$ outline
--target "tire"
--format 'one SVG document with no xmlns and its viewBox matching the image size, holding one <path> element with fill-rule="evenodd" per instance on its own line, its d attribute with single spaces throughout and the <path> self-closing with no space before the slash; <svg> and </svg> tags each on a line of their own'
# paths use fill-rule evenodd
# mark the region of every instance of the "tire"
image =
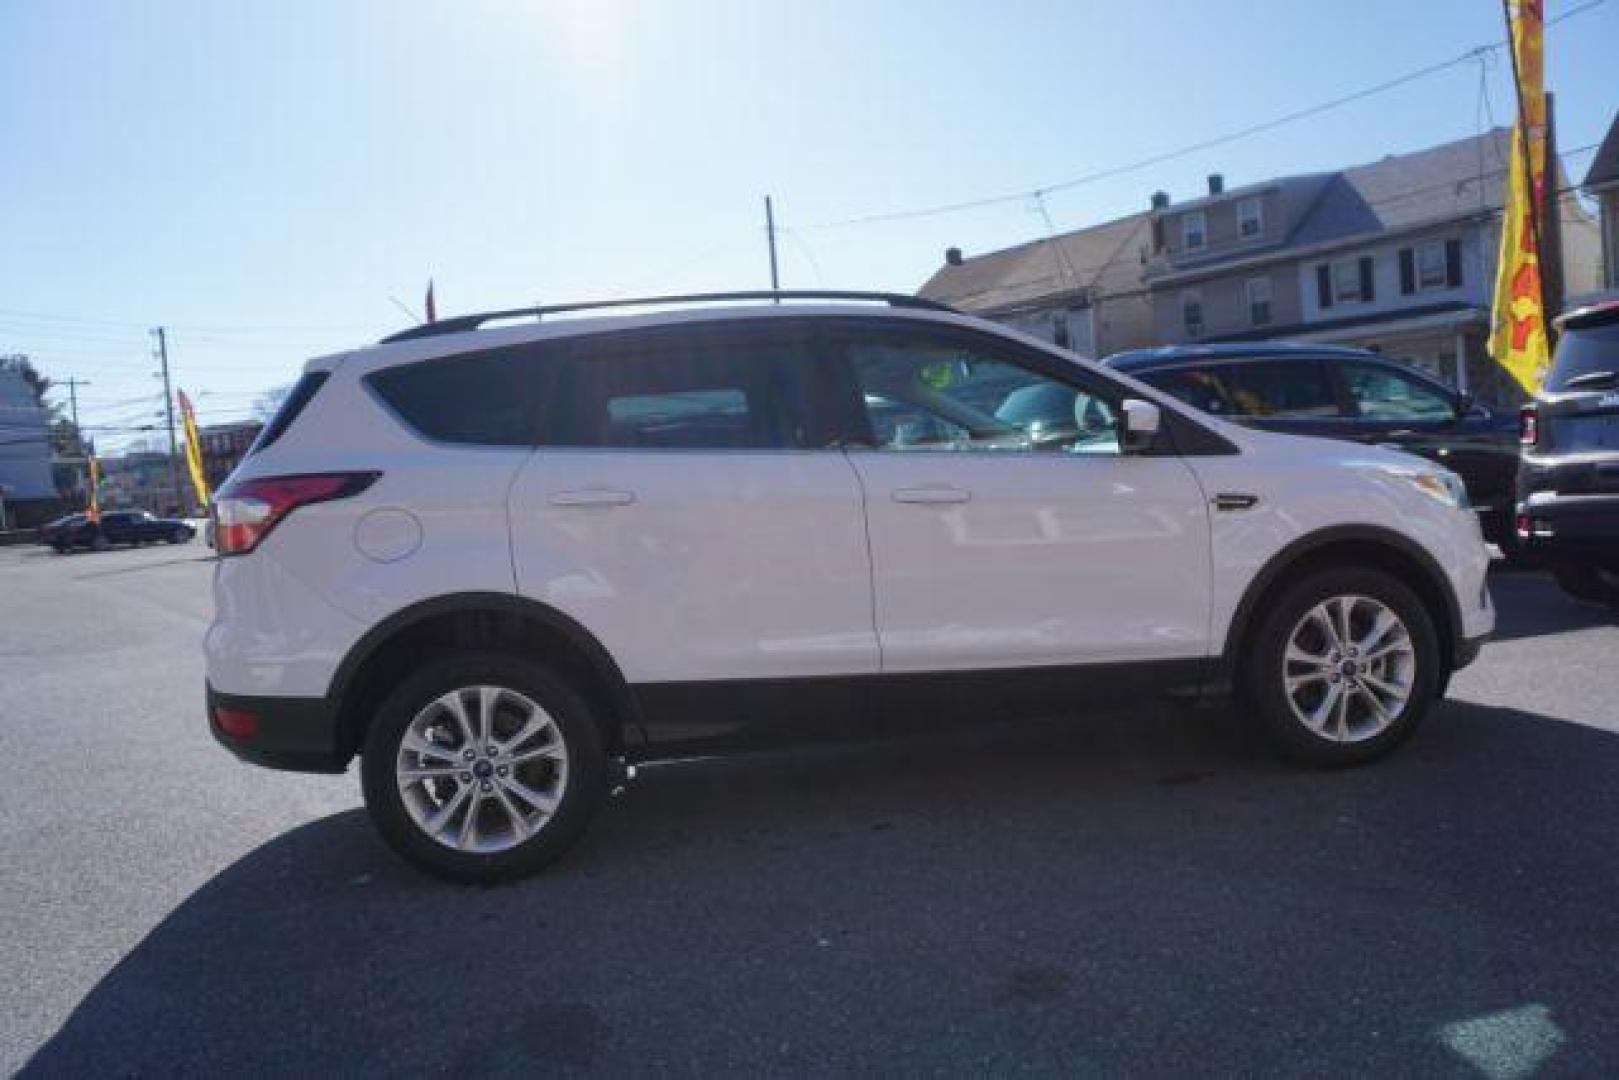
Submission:
<svg viewBox="0 0 1619 1080">
<path fill-rule="evenodd" d="M 1319 570 L 1289 586 L 1273 600 L 1247 640 L 1238 680 L 1239 696 L 1275 749 L 1295 761 L 1330 768 L 1359 765 L 1387 754 L 1414 731 L 1437 699 L 1446 671 L 1433 618 L 1415 593 L 1395 577 L 1378 569 L 1344 567 Z M 1350 646 L 1336 650 L 1320 616 L 1338 620 L 1346 611 L 1350 624 Z M 1398 623 L 1376 638 L 1370 634 L 1385 613 Z M 1321 656 L 1321 661 L 1290 659 L 1289 645 L 1297 649 L 1293 656 Z M 1361 654 L 1379 654 L 1369 664 Z M 1403 696 L 1383 691 L 1403 689 Z"/>
<path fill-rule="evenodd" d="M 383 840 L 408 863 L 431 875 L 460 884 L 495 884 L 531 875 L 557 860 L 576 842 L 597 812 L 606 790 L 607 768 L 600 730 L 587 702 L 568 682 L 544 667 L 502 652 L 470 652 L 434 661 L 399 684 L 373 716 L 362 753 L 362 787 L 367 808 Z M 500 688 L 493 714 L 494 749 L 478 740 L 482 698 L 478 688 Z M 457 691 L 471 727 L 464 732 L 443 700 Z M 443 776 L 402 783 L 400 768 L 444 770 Z M 556 796 L 550 812 L 517 792 L 520 786 L 534 796 Z M 509 761 L 514 753 L 530 757 L 518 765 L 502 765 L 501 750 Z M 539 724 L 528 738 L 513 739 L 525 724 Z M 515 820 L 520 817 L 534 831 L 524 840 Z M 407 737 L 413 745 L 432 747 L 426 754 L 407 749 Z M 443 823 L 436 836 L 428 831 L 436 816 Z M 468 810 L 475 815 L 468 839 Z"/>
<path fill-rule="evenodd" d="M 170 544 L 179 544 L 185 542 L 190 539 L 190 535 L 183 529 L 175 529 L 168 535 L 167 540 Z"/>
<path fill-rule="evenodd" d="M 51 545 L 54 552 L 58 555 L 67 555 L 70 551 L 70 546 L 62 542 L 56 542 Z"/>
<path fill-rule="evenodd" d="M 1551 565 L 1553 576 L 1560 588 L 1572 598 L 1586 602 L 1619 608 L 1619 575 L 1603 572 L 1590 564 L 1569 562 L 1558 562 Z"/>
</svg>

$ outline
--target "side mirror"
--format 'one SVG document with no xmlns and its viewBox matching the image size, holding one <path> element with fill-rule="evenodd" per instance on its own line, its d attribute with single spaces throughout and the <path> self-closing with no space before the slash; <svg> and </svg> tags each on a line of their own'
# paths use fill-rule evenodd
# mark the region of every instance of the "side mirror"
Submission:
<svg viewBox="0 0 1619 1080">
<path fill-rule="evenodd" d="M 1121 403 L 1122 420 L 1121 429 L 1121 448 L 1127 450 L 1138 449 L 1150 443 L 1160 430 L 1162 420 L 1160 407 L 1145 400 L 1130 398 Z"/>
</svg>

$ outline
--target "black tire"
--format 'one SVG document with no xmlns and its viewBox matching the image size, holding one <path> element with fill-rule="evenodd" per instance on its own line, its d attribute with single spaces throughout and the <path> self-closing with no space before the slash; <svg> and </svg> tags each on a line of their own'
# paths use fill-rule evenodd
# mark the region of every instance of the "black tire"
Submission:
<svg viewBox="0 0 1619 1080">
<path fill-rule="evenodd" d="M 1591 564 L 1571 562 L 1555 562 L 1550 568 L 1557 584 L 1569 596 L 1578 600 L 1610 607 L 1619 608 L 1619 575 L 1605 575 Z"/>
<path fill-rule="evenodd" d="M 586 699 L 553 671 L 509 654 L 494 652 L 469 652 L 434 661 L 400 683 L 386 699 L 372 719 L 363 747 L 361 774 L 365 801 L 373 823 L 387 844 L 406 861 L 426 873 L 455 883 L 491 884 L 515 880 L 537 872 L 560 858 L 581 836 L 599 808 L 607 788 L 607 764 L 599 726 Z M 503 851 L 487 853 L 460 851 L 436 840 L 414 822 L 396 782 L 395 768 L 402 739 L 418 713 L 440 696 L 459 687 L 497 685 L 525 695 L 551 715 L 567 752 L 567 779 L 555 810 L 532 837 Z"/>
<path fill-rule="evenodd" d="M 54 552 L 59 555 L 65 555 L 69 553 L 70 549 L 69 545 L 63 542 L 56 542 L 51 545 Z"/>
<path fill-rule="evenodd" d="M 1387 572 L 1368 568 L 1338 567 L 1316 571 L 1285 588 L 1280 594 L 1266 600 L 1264 612 L 1246 640 L 1238 678 L 1239 699 L 1274 747 L 1290 759 L 1319 767 L 1340 768 L 1362 764 L 1383 756 L 1412 734 L 1437 699 L 1447 671 L 1432 616 L 1415 592 Z M 1294 712 L 1284 681 L 1284 658 L 1290 637 L 1307 612 L 1328 599 L 1345 596 L 1368 597 L 1384 605 L 1404 623 L 1411 642 L 1414 662 L 1408 697 L 1390 722 L 1378 733 L 1356 741 L 1337 741 L 1311 729 Z"/>
<path fill-rule="evenodd" d="M 177 528 L 170 533 L 166 540 L 171 544 L 177 544 L 185 542 L 191 538 L 191 534 L 186 530 Z"/>
</svg>

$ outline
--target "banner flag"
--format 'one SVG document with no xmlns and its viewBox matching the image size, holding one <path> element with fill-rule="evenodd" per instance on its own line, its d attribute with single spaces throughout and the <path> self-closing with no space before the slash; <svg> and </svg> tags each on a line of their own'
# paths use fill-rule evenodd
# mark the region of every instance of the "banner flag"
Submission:
<svg viewBox="0 0 1619 1080">
<path fill-rule="evenodd" d="M 1512 128 L 1510 162 L 1504 198 L 1496 281 L 1488 351 L 1509 374 L 1531 395 L 1542 385 L 1549 362 L 1549 341 L 1540 266 L 1540 220 L 1545 204 L 1547 118 L 1543 74 L 1543 0 L 1521 0 L 1507 5 L 1519 108 L 1518 119 Z"/>
</svg>

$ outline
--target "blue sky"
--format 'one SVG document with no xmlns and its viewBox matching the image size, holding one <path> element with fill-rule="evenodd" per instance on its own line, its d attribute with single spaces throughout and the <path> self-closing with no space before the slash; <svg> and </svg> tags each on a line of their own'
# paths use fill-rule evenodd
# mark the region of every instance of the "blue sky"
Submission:
<svg viewBox="0 0 1619 1080">
<path fill-rule="evenodd" d="M 258 392 L 291 378 L 304 357 L 375 338 L 407 321 L 390 296 L 418 309 L 428 276 L 436 278 L 441 313 L 549 301 L 768 284 L 760 198 L 776 195 L 784 285 L 916 289 L 952 244 L 976 253 L 1044 235 L 1045 225 L 1030 199 L 896 222 L 833 226 L 851 218 L 1025 191 L 1192 144 L 1364 88 L 1504 36 L 1495 0 L 1215 3 L 671 0 L 328 0 L 313 2 L 0 0 L 0 352 L 28 351 L 49 375 L 90 379 L 80 398 L 86 424 L 144 423 L 158 402 L 144 327 L 170 325 L 175 379 L 195 397 L 204 421 L 244 416 Z M 1072 229 L 1142 208 L 1155 188 L 1188 198 L 1217 170 L 1233 185 L 1280 174 L 1349 165 L 1475 133 L 1486 120 L 1478 63 L 1469 62 L 1318 116 L 1134 173 L 1053 193 L 1046 204 L 1057 229 Z M 1548 73 L 1565 150 L 1598 141 L 1618 108 L 1619 2 L 1604 3 L 1548 31 Z M 1505 123 L 1513 107 L 1504 52 L 1483 70 L 1492 114 Z M 1549 18 L 1579 5 L 1549 1 Z M 1590 154 L 1567 159 L 1578 178 Z M 135 437 L 103 431 L 103 446 Z"/>
</svg>

